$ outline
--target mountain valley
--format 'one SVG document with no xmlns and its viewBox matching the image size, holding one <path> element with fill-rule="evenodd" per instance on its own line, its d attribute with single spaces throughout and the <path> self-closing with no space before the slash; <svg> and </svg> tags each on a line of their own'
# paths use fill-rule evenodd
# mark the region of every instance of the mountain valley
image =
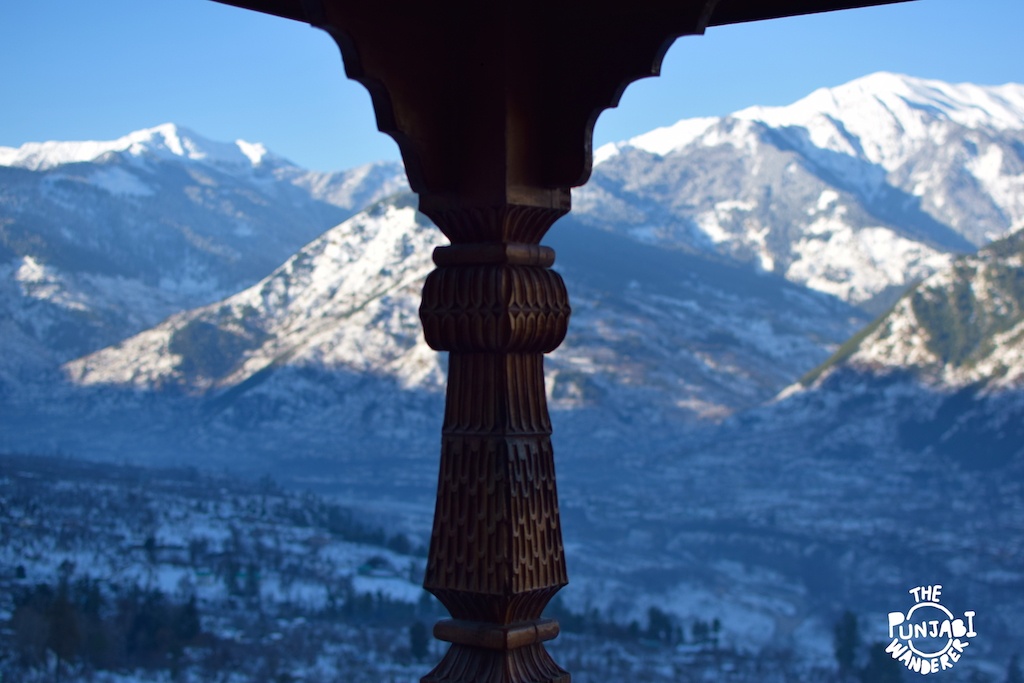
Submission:
<svg viewBox="0 0 1024 683">
<path fill-rule="evenodd" d="M 598 150 L 592 181 L 574 193 L 574 210 L 548 233 L 574 306 L 568 338 L 545 365 L 571 583 L 562 593 L 565 608 L 641 625 L 652 606 L 685 621 L 713 616 L 722 623 L 722 643 L 736 649 L 790 648 L 819 659 L 831 657 L 831 626 L 844 609 L 861 612 L 865 641 L 885 640 L 885 612 L 902 607 L 908 588 L 935 582 L 985 622 L 972 655 L 980 675 L 1005 670 L 1006 644 L 1016 642 L 1024 572 L 1024 86 L 958 85 L 876 73 L 781 108 L 752 108 L 723 118 L 689 120 Z M 443 236 L 416 210 L 398 165 L 384 163 L 336 174 L 306 172 L 252 143 L 215 143 L 168 124 L 107 143 L 45 143 L 0 149 L 0 453 L 64 453 L 92 460 L 160 466 L 193 465 L 275 477 L 385 517 L 413 538 L 427 534 L 434 491 L 446 361 L 423 343 L 417 311 L 421 285 Z"/>
</svg>

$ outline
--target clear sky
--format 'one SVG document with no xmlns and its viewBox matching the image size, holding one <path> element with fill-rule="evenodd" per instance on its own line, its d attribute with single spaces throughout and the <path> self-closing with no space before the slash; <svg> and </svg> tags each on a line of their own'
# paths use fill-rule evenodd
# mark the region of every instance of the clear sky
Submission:
<svg viewBox="0 0 1024 683">
<path fill-rule="evenodd" d="M 214 140 L 244 139 L 262 143 L 300 165 L 319 170 L 340 170 L 378 159 L 398 158 L 397 146 L 376 129 L 368 95 L 362 87 L 345 79 L 339 53 L 327 35 L 308 26 L 202 0 L 6 0 L 0 3 L 0 146 L 17 146 L 26 141 L 112 139 L 138 129 L 173 121 Z M 683 38 L 674 45 L 664 63 L 662 77 L 639 82 L 629 87 L 618 109 L 603 113 L 595 133 L 595 145 L 627 138 L 689 116 L 722 115 L 753 104 L 787 104 L 822 86 L 834 86 L 874 71 L 887 70 L 926 78 L 993 84 L 1024 81 L 1024 0 L 920 0 L 906 4 L 710 29 L 705 36 Z"/>
</svg>

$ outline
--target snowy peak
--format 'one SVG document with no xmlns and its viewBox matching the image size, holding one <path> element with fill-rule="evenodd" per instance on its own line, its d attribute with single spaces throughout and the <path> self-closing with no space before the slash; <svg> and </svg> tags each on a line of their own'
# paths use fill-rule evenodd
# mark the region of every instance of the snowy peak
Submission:
<svg viewBox="0 0 1024 683">
<path fill-rule="evenodd" d="M 905 288 L 948 264 L 950 255 L 972 250 L 1024 226 L 1024 85 L 985 86 L 947 83 L 878 72 L 838 87 L 821 89 L 786 107 L 752 107 L 721 118 L 693 118 L 596 150 L 594 179 L 574 195 L 576 214 L 589 223 L 669 248 L 718 253 L 836 296 L 876 313 L 886 309 Z"/>
<path fill-rule="evenodd" d="M 796 129 L 806 131 L 806 140 L 799 140 L 819 149 L 863 159 L 891 171 L 899 167 L 924 142 L 941 144 L 953 128 L 995 131 L 1024 130 L 1024 85 L 1010 84 L 996 87 L 967 84 L 952 84 L 882 72 L 863 77 L 834 88 L 823 88 L 788 106 L 776 107 L 752 107 L 732 114 L 734 118 L 760 122 L 777 130 Z"/>
<path fill-rule="evenodd" d="M 34 143 L 14 149 L 0 147 L 0 396 L 7 377 L 12 388 L 43 374 L 39 364 L 63 362 L 132 336 L 176 311 L 202 306 L 253 284 L 316 237 L 371 203 L 405 188 L 403 171 L 398 163 L 380 163 L 334 174 L 307 171 L 271 154 L 261 144 L 214 142 L 178 126 L 166 124 L 108 141 Z"/>
<path fill-rule="evenodd" d="M 734 113 L 734 117 L 761 121 L 771 126 L 803 125 L 816 118 L 825 117 L 840 120 L 860 119 L 866 123 L 886 120 L 911 127 L 925 117 L 943 119 L 969 128 L 1024 129 L 1024 85 L 985 86 L 972 84 L 954 84 L 879 71 L 834 88 L 821 88 L 793 104 L 780 107 L 753 107 Z"/>
<path fill-rule="evenodd" d="M 865 157 L 877 163 L 902 146 L 901 138 L 921 139 L 929 137 L 935 122 L 946 122 L 971 129 L 1024 130 L 1024 84 L 986 86 L 971 84 L 954 84 L 879 71 L 834 88 L 821 88 L 793 104 L 775 107 L 756 106 L 737 111 L 727 117 L 703 117 L 680 120 L 672 125 L 656 129 L 623 142 L 604 145 L 595 152 L 595 164 L 599 164 L 626 148 L 632 147 L 663 156 L 702 139 L 724 118 L 731 118 L 760 123 L 778 129 L 794 127 L 807 129 L 812 144 L 820 148 Z"/>
<path fill-rule="evenodd" d="M 715 117 L 701 117 L 689 119 L 683 119 L 669 126 L 658 128 L 630 139 L 623 143 L 611 143 L 604 145 L 594 152 L 594 164 L 596 165 L 615 155 L 623 148 L 630 147 L 643 150 L 662 156 L 687 145 L 698 139 L 721 119 Z"/>
<path fill-rule="evenodd" d="M 242 167 L 259 167 L 270 155 L 262 144 L 240 140 L 230 143 L 212 141 L 174 123 L 166 123 L 155 127 L 136 131 L 112 141 L 92 141 L 27 143 L 18 148 L 0 147 L 0 166 L 19 167 L 37 171 L 46 170 L 67 164 L 99 161 L 108 154 L 119 154 L 137 158 L 151 158 L 187 160 L 221 166 Z"/>
</svg>

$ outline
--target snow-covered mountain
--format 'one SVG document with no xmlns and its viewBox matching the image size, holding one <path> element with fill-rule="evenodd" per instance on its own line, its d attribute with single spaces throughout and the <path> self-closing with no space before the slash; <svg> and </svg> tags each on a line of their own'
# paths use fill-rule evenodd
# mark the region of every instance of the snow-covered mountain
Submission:
<svg viewBox="0 0 1024 683">
<path fill-rule="evenodd" d="M 846 350 L 818 373 L 820 382 L 842 362 L 848 368 L 910 372 L 922 382 L 951 389 L 973 386 L 989 393 L 1024 388 L 1024 231 L 1019 231 L 971 255 L 959 258 L 948 268 L 927 279 L 906 296 L 885 316 L 849 344 Z"/>
<path fill-rule="evenodd" d="M 558 482 L 568 517 L 596 535 L 576 549 L 580 569 L 589 596 L 599 610 L 656 605 L 674 612 L 719 610 L 728 631 L 746 624 L 745 639 L 791 640 L 829 654 L 829 621 L 821 616 L 844 605 L 861 615 L 865 639 L 885 640 L 887 606 L 910 586 L 941 580 L 952 602 L 972 601 L 993 637 L 977 643 L 973 656 L 999 658 L 999 643 L 1019 637 L 1024 558 L 1024 231 L 1019 231 L 973 255 L 963 256 L 904 295 L 890 311 L 860 332 L 823 365 L 765 405 L 733 415 L 712 428 L 692 432 L 671 457 L 656 452 L 627 468 L 572 472 Z"/>
<path fill-rule="evenodd" d="M 976 647 L 990 657 L 1018 634 L 1024 519 L 1022 499 L 1024 332 L 1021 86 L 956 86 L 882 74 L 816 93 L 791 107 L 747 110 L 725 118 L 693 120 L 602 150 L 592 183 L 576 193 L 576 210 L 548 233 L 574 305 L 569 338 L 546 362 L 572 583 L 564 598 L 573 609 L 642 621 L 651 605 L 685 618 L 720 617 L 727 642 L 744 647 L 794 645 L 808 656 L 831 657 L 830 626 L 845 607 L 880 615 L 901 606 L 908 587 L 941 580 L 992 628 Z M 267 152 L 248 154 L 175 129 L 135 135 L 85 151 L 3 150 L 0 179 L 0 450 L 56 451 L 141 462 L 185 462 L 269 470 L 426 525 L 435 475 L 445 358 L 424 348 L 415 308 L 440 233 L 413 210 L 396 167 L 383 165 L 332 176 L 301 171 Z M 863 309 L 891 308 L 869 327 Z M 973 254 L 977 244 L 1019 230 Z"/>
<path fill-rule="evenodd" d="M 787 107 L 753 107 L 726 117 L 691 119 L 598 150 L 594 179 L 577 194 L 576 208 L 582 220 L 662 246 L 723 254 L 881 313 L 903 289 L 947 264 L 951 254 L 968 251 L 1024 225 L 1024 85 L 985 86 L 949 84 L 880 72 L 831 89 L 822 89 Z"/>
<path fill-rule="evenodd" d="M 958 258 L 950 267 L 930 277 L 901 298 L 892 309 L 846 343 L 831 359 L 784 392 L 777 405 L 768 407 L 797 419 L 809 411 L 820 425 L 834 424 L 835 416 L 825 421 L 827 414 L 843 413 L 853 440 L 875 439 L 880 448 L 935 452 L 956 460 L 964 467 L 1024 462 L 1024 234 L 1021 230 L 971 255 Z M 857 405 L 855 412 L 843 407 Z"/>
<path fill-rule="evenodd" d="M 404 186 L 397 164 L 378 164 L 335 175 L 305 171 L 251 142 L 216 143 L 167 123 L 111 141 L 28 143 L 19 148 L 0 148 L 0 293 L 6 323 L 13 326 L 0 347 L 32 345 L 51 365 L 113 343 L 154 324 L 176 311 L 217 300 L 257 281 L 312 238 L 369 203 Z M 9 361 L 13 353 L 0 354 Z"/>
<path fill-rule="evenodd" d="M 371 452 L 374 458 L 431 451 L 444 385 L 443 358 L 424 344 L 417 312 L 423 279 L 433 267 L 429 256 L 444 236 L 412 208 L 413 196 L 399 195 L 347 220 L 308 245 L 260 283 L 221 302 L 171 316 L 161 324 L 120 343 L 68 363 L 65 367 L 76 415 L 118 412 L 158 404 L 171 411 L 166 420 L 206 424 L 210 433 L 231 434 L 245 452 L 295 453 L 298 442 L 324 457 L 357 460 Z M 573 321 L 567 342 L 547 361 L 551 408 L 559 413 L 561 434 L 627 445 L 641 428 L 652 442 L 671 443 L 694 420 L 718 418 L 763 401 L 820 359 L 864 321 L 863 314 L 835 299 L 794 286 L 783 279 L 676 252 L 635 244 L 623 238 L 567 221 L 552 241 L 573 296 Z M 344 457 L 325 444 L 345 442 Z"/>
<path fill-rule="evenodd" d="M 567 344 L 548 363 L 552 406 L 574 419 L 599 406 L 601 432 L 614 439 L 643 402 L 650 430 L 729 415 L 768 398 L 815 366 L 865 319 L 833 296 L 873 312 L 980 240 L 1021 224 L 1024 194 L 1013 190 L 1024 181 L 1024 86 L 959 86 L 877 73 L 837 88 L 821 90 L 788 107 L 748 109 L 729 117 L 688 120 L 599 151 L 593 181 L 576 193 L 576 211 L 548 235 L 570 285 L 576 312 Z M 438 233 L 414 216 L 409 199 L 388 200 L 357 220 L 340 226 L 296 253 L 300 246 L 356 210 L 406 187 L 396 164 L 382 164 L 333 175 L 305 172 L 253 142 L 217 143 L 169 123 L 107 142 L 44 143 L 0 150 L 0 294 L 4 305 L 0 393 L 28 405 L 51 392 L 63 362 L 75 386 L 144 393 L 160 405 L 160 391 L 217 407 L 218 421 L 265 422 L 269 403 L 284 432 L 298 432 L 313 404 L 346 415 L 368 434 L 370 422 L 350 415 L 374 413 L 376 391 L 325 390 L 343 369 L 350 384 L 385 377 L 398 396 L 434 395 L 441 389 L 440 361 L 421 346 L 414 304 Z M 260 284 L 252 285 L 293 254 L 297 254 Z M 588 417 L 580 422 L 582 433 L 596 424 Z"/>
<path fill-rule="evenodd" d="M 576 220 L 655 246 L 723 256 L 841 298 L 874 313 L 883 311 L 906 287 L 947 264 L 952 254 L 968 251 L 1024 222 L 1024 86 L 953 85 L 882 73 L 814 93 L 789 107 L 751 108 L 728 117 L 687 120 L 599 150 L 593 182 L 576 192 Z M 334 175 L 302 170 L 254 142 L 213 142 L 171 123 L 108 141 L 27 143 L 19 148 L 0 148 L 0 261 L 7 318 L 15 323 L 4 347 L 35 346 L 40 363 L 51 366 L 135 334 L 175 312 L 211 302 L 252 284 L 317 235 L 371 202 L 406 188 L 398 164 L 377 164 Z"/>
</svg>

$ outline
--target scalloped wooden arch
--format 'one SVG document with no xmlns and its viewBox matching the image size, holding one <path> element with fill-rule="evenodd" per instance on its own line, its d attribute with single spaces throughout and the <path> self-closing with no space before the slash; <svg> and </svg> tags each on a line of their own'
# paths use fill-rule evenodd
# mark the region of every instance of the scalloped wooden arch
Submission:
<svg viewBox="0 0 1024 683">
<path fill-rule="evenodd" d="M 218 0 L 226 3 L 310 23 L 329 32 L 340 48 L 348 77 L 363 84 L 371 94 L 379 129 L 394 138 L 401 151 L 412 189 L 427 198 L 458 198 L 459 202 L 490 205 L 506 202 L 568 207 L 568 189 L 586 183 L 591 172 L 593 127 L 601 112 L 617 105 L 626 87 L 636 80 L 657 75 L 666 50 L 679 36 L 701 34 L 708 26 L 894 2 L 899 0 L 589 0 L 448 0 L 440 3 L 417 0 L 377 0 L 371 3 L 336 0 Z"/>
<path fill-rule="evenodd" d="M 584 6 L 580 3 L 478 2 L 423 3 L 416 0 L 398 0 L 387 3 L 387 10 L 325 1 L 319 23 L 339 44 L 348 76 L 364 85 L 372 95 L 379 129 L 395 138 L 402 153 L 412 188 L 420 194 L 489 204 L 508 201 L 544 205 L 565 201 L 559 197 L 571 187 L 584 184 L 590 175 L 593 125 L 602 110 L 616 105 L 625 87 L 637 79 L 656 75 L 666 50 L 677 36 L 703 32 L 715 0 L 689 3 L 681 10 L 678 1 L 649 2 L 642 13 L 623 5 Z"/>
</svg>

